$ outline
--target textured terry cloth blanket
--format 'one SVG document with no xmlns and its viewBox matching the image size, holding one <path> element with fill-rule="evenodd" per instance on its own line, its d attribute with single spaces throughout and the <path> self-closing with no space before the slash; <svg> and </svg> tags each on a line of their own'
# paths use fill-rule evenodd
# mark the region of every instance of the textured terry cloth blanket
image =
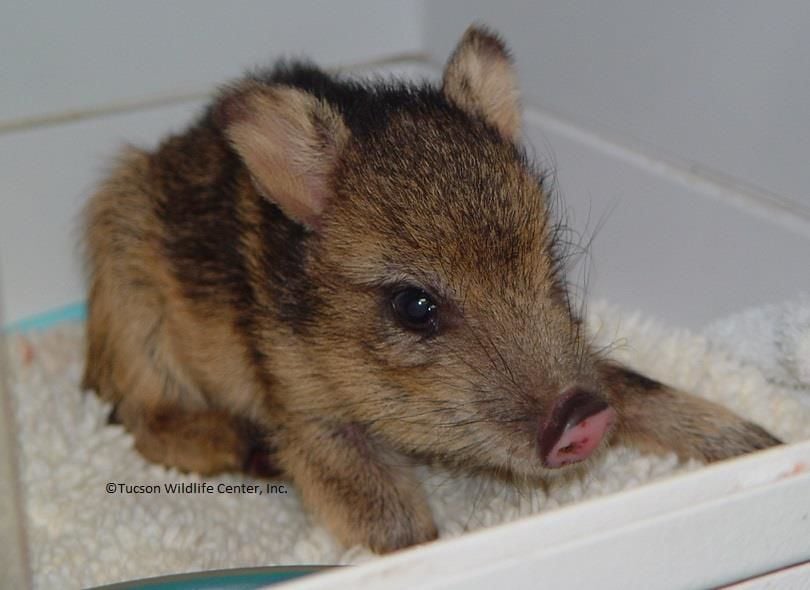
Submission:
<svg viewBox="0 0 810 590">
<path fill-rule="evenodd" d="M 107 425 L 108 407 L 95 397 L 78 391 L 82 365 L 82 324 L 72 322 L 37 334 L 9 335 L 12 395 L 16 408 L 28 537 L 36 587 L 66 589 L 158 575 L 237 566 L 354 563 L 374 558 L 360 547 L 342 549 L 302 510 L 296 492 L 265 495 L 195 492 L 165 493 L 106 492 L 107 484 L 152 485 L 187 482 L 218 484 L 256 483 L 236 475 L 204 479 L 171 471 L 146 462 L 133 449 L 133 439 L 119 426 Z M 599 343 L 613 345 L 613 356 L 658 379 L 718 401 L 789 441 L 810 438 L 810 356 L 808 352 L 810 301 L 806 300 L 755 310 L 713 325 L 704 336 L 670 329 L 640 315 L 624 313 L 602 304 L 592 306 L 588 322 Z M 674 456 L 645 456 L 632 449 L 616 448 L 603 455 L 586 476 L 528 492 L 480 477 L 457 477 L 434 468 L 420 470 L 442 535 L 447 537 L 590 498 L 625 490 L 657 478 L 699 468 L 697 463 L 678 464 Z"/>
<path fill-rule="evenodd" d="M 810 295 L 804 295 L 796 300 L 779 305 L 770 305 L 750 310 L 712 324 L 705 330 L 705 334 L 713 343 L 726 349 L 745 366 L 753 367 L 760 371 L 769 383 L 794 393 L 797 399 L 810 406 Z"/>
</svg>

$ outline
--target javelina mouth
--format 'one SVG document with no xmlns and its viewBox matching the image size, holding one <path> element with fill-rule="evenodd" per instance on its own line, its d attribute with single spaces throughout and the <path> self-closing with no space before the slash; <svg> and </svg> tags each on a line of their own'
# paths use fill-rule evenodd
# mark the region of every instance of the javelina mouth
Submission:
<svg viewBox="0 0 810 590">
<path fill-rule="evenodd" d="M 546 467 L 556 468 L 585 460 L 597 449 L 616 419 L 616 412 L 604 400 L 595 394 L 581 388 L 573 388 L 561 396 L 554 406 L 547 422 L 541 429 L 538 439 L 541 459 Z"/>
</svg>

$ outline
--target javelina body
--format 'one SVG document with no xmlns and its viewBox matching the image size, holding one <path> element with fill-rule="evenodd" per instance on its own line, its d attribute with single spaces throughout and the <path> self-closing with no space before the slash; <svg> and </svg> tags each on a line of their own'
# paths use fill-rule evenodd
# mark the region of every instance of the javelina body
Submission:
<svg viewBox="0 0 810 590">
<path fill-rule="evenodd" d="M 470 470 L 489 470 L 531 478 L 547 477 L 615 440 L 707 460 L 722 459 L 778 443 L 771 435 L 721 408 L 667 387 L 602 359 L 592 350 L 567 300 L 546 189 L 519 146 L 520 113 L 514 71 L 501 41 L 475 27 L 467 32 L 446 67 L 441 87 L 343 82 L 307 65 L 290 65 L 246 78 L 223 92 L 198 122 L 151 153 L 130 149 L 89 204 L 87 234 L 91 277 L 86 384 L 115 405 L 114 416 L 134 434 L 137 448 L 149 459 L 187 471 L 264 470 L 274 465 L 296 484 L 304 500 L 345 543 L 364 543 L 380 553 L 433 539 L 437 533 L 424 494 L 410 471 L 412 461 L 436 461 Z"/>
</svg>

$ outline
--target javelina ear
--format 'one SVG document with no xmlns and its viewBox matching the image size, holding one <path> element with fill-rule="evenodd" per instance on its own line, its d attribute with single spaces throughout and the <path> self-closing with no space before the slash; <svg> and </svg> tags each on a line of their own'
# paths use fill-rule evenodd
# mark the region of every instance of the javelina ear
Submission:
<svg viewBox="0 0 810 590">
<path fill-rule="evenodd" d="M 520 132 L 520 115 L 519 94 L 516 76 L 510 55 L 504 43 L 495 35 L 487 30 L 474 25 L 467 29 L 447 64 L 443 76 L 443 85 L 442 90 L 445 96 L 465 111 L 482 117 L 492 125 L 507 139 L 516 140 Z"/>
<path fill-rule="evenodd" d="M 325 102 L 303 91 L 285 86 L 270 86 L 249 82 L 228 92 L 219 101 L 214 112 L 215 121 L 223 130 L 228 139 L 251 173 L 258 190 L 281 208 L 288 217 L 312 229 L 317 229 L 320 216 L 331 197 L 330 178 L 340 154 L 349 139 L 349 132 L 340 114 Z"/>
</svg>

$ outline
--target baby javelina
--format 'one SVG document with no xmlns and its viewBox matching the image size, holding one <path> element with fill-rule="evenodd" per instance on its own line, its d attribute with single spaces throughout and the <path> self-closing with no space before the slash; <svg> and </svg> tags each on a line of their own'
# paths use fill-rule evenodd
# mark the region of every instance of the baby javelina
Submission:
<svg viewBox="0 0 810 590">
<path fill-rule="evenodd" d="M 597 355 L 567 301 L 547 191 L 519 144 L 521 116 L 514 69 L 502 41 L 483 29 L 467 30 L 445 68 L 441 88 L 405 83 L 359 83 L 338 79 L 308 64 L 289 64 L 245 78 L 224 90 L 192 128 L 165 140 L 153 153 L 129 148 L 88 206 L 87 233 L 91 282 L 85 385 L 113 404 L 115 418 L 133 434 L 137 449 L 150 460 L 185 471 L 211 474 L 231 469 L 263 474 L 274 468 L 295 485 L 304 502 L 344 544 L 364 544 L 381 553 L 436 539 L 437 530 L 412 466 L 420 461 L 539 480 L 567 470 L 610 443 L 621 443 L 713 462 L 780 443 L 772 435 L 721 407 L 673 389 Z"/>
</svg>

